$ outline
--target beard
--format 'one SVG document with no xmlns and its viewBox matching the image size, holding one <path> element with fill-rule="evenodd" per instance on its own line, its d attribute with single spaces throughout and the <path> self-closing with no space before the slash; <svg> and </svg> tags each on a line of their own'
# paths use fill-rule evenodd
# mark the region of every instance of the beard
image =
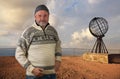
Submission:
<svg viewBox="0 0 120 79">
<path fill-rule="evenodd" d="M 38 25 L 45 27 L 47 24 L 46 22 L 37 22 Z"/>
</svg>

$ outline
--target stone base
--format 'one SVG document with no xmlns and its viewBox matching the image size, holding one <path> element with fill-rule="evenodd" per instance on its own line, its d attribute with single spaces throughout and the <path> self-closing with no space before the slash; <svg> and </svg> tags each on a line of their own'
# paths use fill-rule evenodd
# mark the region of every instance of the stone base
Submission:
<svg viewBox="0 0 120 79">
<path fill-rule="evenodd" d="M 84 53 L 86 54 L 82 54 L 84 55 L 82 56 L 84 60 L 97 62 L 104 63 L 108 63 L 108 54 L 98 53 Z"/>
</svg>

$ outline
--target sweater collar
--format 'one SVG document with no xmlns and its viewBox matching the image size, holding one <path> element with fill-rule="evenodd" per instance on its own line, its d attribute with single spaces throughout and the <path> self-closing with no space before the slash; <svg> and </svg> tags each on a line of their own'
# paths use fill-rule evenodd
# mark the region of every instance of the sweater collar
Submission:
<svg viewBox="0 0 120 79">
<path fill-rule="evenodd" d="M 32 26 L 37 29 L 40 30 L 42 30 L 42 27 L 37 24 L 36 23 L 35 21 Z M 46 29 L 49 25 L 49 22 L 45 27 Z"/>
</svg>

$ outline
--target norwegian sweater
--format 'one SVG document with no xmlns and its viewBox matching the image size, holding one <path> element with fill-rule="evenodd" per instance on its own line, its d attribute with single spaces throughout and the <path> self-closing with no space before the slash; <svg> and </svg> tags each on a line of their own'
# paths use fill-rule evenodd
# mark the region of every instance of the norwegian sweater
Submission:
<svg viewBox="0 0 120 79">
<path fill-rule="evenodd" d="M 32 70 L 36 67 L 42 68 L 44 69 L 43 72 L 45 74 L 51 74 L 55 73 L 55 69 L 54 68 L 56 59 L 57 61 L 61 61 L 61 54 L 62 56 L 61 51 L 62 53 L 61 49 L 61 45 L 60 45 L 61 43 L 58 36 L 57 32 L 52 26 L 48 25 L 46 27 L 44 31 L 40 26 L 38 26 L 35 22 L 31 27 L 27 28 L 22 34 L 18 42 L 18 44 L 16 50 L 15 57 L 17 60 L 21 65 L 22 66 L 26 69 L 26 75 L 34 76 L 34 73 L 33 75 Z"/>
</svg>

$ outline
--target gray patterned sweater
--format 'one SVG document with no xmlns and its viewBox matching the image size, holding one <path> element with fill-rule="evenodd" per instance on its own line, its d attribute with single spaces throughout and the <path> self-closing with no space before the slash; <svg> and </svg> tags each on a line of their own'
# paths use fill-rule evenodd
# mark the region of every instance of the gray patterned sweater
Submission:
<svg viewBox="0 0 120 79">
<path fill-rule="evenodd" d="M 61 61 L 61 48 L 60 43 L 61 43 L 58 36 L 57 32 L 52 26 L 48 25 L 46 27 L 44 31 L 39 25 L 38 27 L 36 23 L 34 23 L 31 27 L 27 28 L 22 34 L 18 42 L 18 44 L 16 50 L 15 57 L 20 64 L 26 69 L 26 75 L 29 75 L 34 76 L 34 73 L 33 75 L 32 71 L 35 67 L 39 67 L 44 69 L 43 73 L 46 74 L 50 74 L 55 73 L 55 69 L 54 68 L 55 64 L 55 60 L 60 61 Z"/>
</svg>

